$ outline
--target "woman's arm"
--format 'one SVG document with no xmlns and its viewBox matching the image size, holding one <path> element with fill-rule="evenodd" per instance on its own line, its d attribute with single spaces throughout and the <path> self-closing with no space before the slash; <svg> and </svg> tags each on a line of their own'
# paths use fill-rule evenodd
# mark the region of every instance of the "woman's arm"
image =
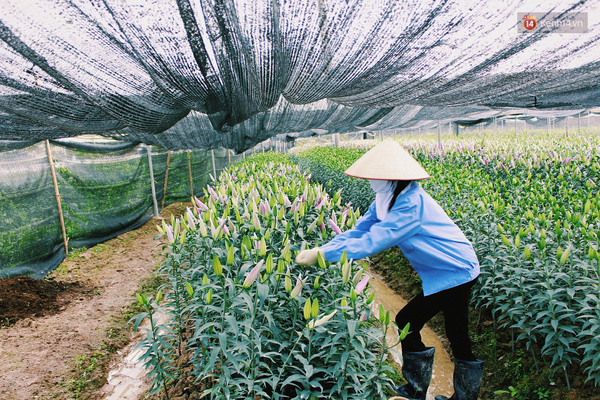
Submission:
<svg viewBox="0 0 600 400">
<path fill-rule="evenodd" d="M 408 199 L 397 202 L 384 220 L 380 221 L 376 219 L 374 205 L 369 208 L 362 225 L 357 224 L 357 227 L 338 236 L 320 248 L 328 261 L 338 261 L 345 250 L 348 258 L 358 260 L 380 252 L 393 246 L 416 233 L 420 228 L 420 217 L 421 207 L 419 202 Z"/>
</svg>

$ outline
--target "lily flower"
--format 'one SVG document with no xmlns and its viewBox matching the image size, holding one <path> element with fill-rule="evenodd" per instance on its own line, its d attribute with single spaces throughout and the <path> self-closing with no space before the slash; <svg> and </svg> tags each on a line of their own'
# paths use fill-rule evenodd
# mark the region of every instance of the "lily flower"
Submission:
<svg viewBox="0 0 600 400">
<path fill-rule="evenodd" d="M 202 236 L 202 237 L 206 237 L 208 233 L 207 231 L 207 227 L 203 220 L 201 218 L 199 221 L 198 219 L 199 228 L 200 232 Z"/>
<path fill-rule="evenodd" d="M 316 219 L 311 223 L 307 229 L 307 233 L 311 233 L 315 228 L 317 224 L 318 218 Z"/>
<path fill-rule="evenodd" d="M 292 285 L 291 278 L 289 274 L 289 268 L 285 276 L 284 283 L 284 287 L 285 289 L 289 294 L 292 290 Z"/>
<path fill-rule="evenodd" d="M 290 293 L 290 297 L 293 298 L 294 298 L 300 295 L 304 285 L 305 281 L 306 280 L 301 280 L 301 275 L 297 280 L 296 285 L 292 290 Z"/>
<path fill-rule="evenodd" d="M 350 265 L 348 262 L 345 262 L 342 267 L 342 279 L 343 283 L 348 283 L 348 282 L 350 278 L 350 274 L 351 270 Z"/>
<path fill-rule="evenodd" d="M 207 189 L 210 195 L 213 196 L 214 196 L 215 199 L 219 197 L 215 190 L 209 185 L 207 185 Z"/>
<path fill-rule="evenodd" d="M 219 217 L 218 220 L 218 224 L 219 226 L 222 230 L 225 235 L 229 234 L 229 228 L 226 224 L 227 220 Z"/>
<path fill-rule="evenodd" d="M 366 311 L 363 311 L 361 314 L 360 319 L 358 320 L 362 321 L 366 321 L 368 317 L 368 315 Z"/>
<path fill-rule="evenodd" d="M 168 240 L 170 244 L 174 243 L 174 240 L 173 229 L 171 225 L 166 225 L 166 232 Z"/>
<path fill-rule="evenodd" d="M 194 200 L 195 199 L 196 206 L 197 206 L 199 210 L 203 211 L 207 211 L 209 209 L 208 206 L 201 201 L 197 198 L 195 196 Z"/>
<path fill-rule="evenodd" d="M 359 294 L 363 292 L 367 285 L 370 278 L 369 276 L 366 276 L 357 284 L 356 289 L 357 294 Z"/>
<path fill-rule="evenodd" d="M 309 322 L 308 327 L 309 329 L 313 329 L 326 323 L 337 313 L 337 310 L 335 310 L 329 314 L 324 316 L 317 320 L 313 320 Z"/>
<path fill-rule="evenodd" d="M 328 221 L 328 224 L 333 230 L 336 234 L 337 235 L 341 234 L 342 232 L 335 221 L 334 220 L 330 218 Z"/>
<path fill-rule="evenodd" d="M 251 220 L 251 222 L 254 228 L 258 231 L 260 231 L 261 227 L 260 221 L 257 214 L 253 212 Z"/>
<path fill-rule="evenodd" d="M 190 230 L 195 231 L 196 229 L 196 225 L 194 221 L 194 217 L 192 212 L 190 208 L 188 208 L 186 213 L 187 219 L 187 226 Z"/>
<path fill-rule="evenodd" d="M 248 289 L 254 282 L 258 276 L 262 267 L 264 260 L 261 260 L 248 274 L 245 279 L 242 285 L 243 289 Z"/>
<path fill-rule="evenodd" d="M 345 226 L 347 217 L 348 215 L 348 211 L 349 211 L 346 207 L 343 212 L 342 215 L 340 225 L 343 228 Z"/>
</svg>

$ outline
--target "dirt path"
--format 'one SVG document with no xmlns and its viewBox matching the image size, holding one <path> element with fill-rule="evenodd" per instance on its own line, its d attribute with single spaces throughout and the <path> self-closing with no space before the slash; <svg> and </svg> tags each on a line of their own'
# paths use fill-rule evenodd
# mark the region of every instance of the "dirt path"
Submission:
<svg viewBox="0 0 600 400">
<path fill-rule="evenodd" d="M 65 260 L 51 275 L 52 280 L 68 283 L 79 282 L 78 289 L 65 291 L 59 302 L 59 310 L 49 310 L 43 315 L 22 319 L 10 326 L 0 328 L 0 399 L 5 400 L 54 399 L 69 399 L 75 397 L 64 377 L 72 375 L 78 356 L 101 350 L 111 324 L 111 318 L 119 318 L 124 308 L 132 303 L 141 281 L 154 276 L 159 243 L 153 238 L 157 232 L 155 228 L 157 220 L 151 220 L 139 229 L 127 233 Z M 186 208 L 177 203 L 166 208 L 161 215 L 170 218 L 171 213 L 179 214 Z"/>
<path fill-rule="evenodd" d="M 425 326 L 421 331 L 423 342 L 428 346 L 432 346 L 436 348 L 432 379 L 426 400 L 434 400 L 435 395 L 444 395 L 448 397 L 452 397 L 453 391 L 452 376 L 454 367 L 449 355 L 444 348 L 443 344 L 438 337 L 429 327 Z M 375 291 L 374 305 L 372 309 L 377 310 L 380 303 L 393 317 L 408 302 L 386 285 L 382 278 L 375 271 L 371 270 L 369 272 L 374 278 L 370 280 L 370 284 Z M 401 363 L 401 346 L 397 345 L 392 354 L 396 362 Z M 394 332 L 388 335 L 387 340 L 390 343 L 396 343 L 398 333 Z"/>
</svg>

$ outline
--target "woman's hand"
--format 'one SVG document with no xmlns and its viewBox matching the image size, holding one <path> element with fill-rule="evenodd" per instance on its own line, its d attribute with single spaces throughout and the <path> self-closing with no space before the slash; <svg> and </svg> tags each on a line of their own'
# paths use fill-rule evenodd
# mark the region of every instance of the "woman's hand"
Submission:
<svg viewBox="0 0 600 400">
<path fill-rule="evenodd" d="M 312 265 L 316 264 L 318 260 L 318 255 L 320 251 L 322 255 L 323 255 L 321 250 L 318 248 L 320 247 L 314 247 L 316 248 L 301 251 L 296 258 L 296 263 L 300 265 Z"/>
</svg>

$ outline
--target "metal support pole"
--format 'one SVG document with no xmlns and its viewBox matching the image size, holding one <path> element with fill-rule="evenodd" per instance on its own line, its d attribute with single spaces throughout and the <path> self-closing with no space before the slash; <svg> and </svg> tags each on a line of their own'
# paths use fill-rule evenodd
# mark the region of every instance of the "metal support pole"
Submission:
<svg viewBox="0 0 600 400">
<path fill-rule="evenodd" d="M 155 183 L 153 169 L 151 150 L 151 146 L 146 146 L 148 157 L 149 170 L 150 174 L 151 185 L 151 189 L 153 202 L 154 212 L 154 216 L 157 217 L 159 216 L 158 206 L 156 196 Z"/>
<path fill-rule="evenodd" d="M 515 126 L 514 124 L 515 130 L 515 137 L 518 133 L 517 124 L 517 116 L 515 116 Z"/>
<path fill-rule="evenodd" d="M 333 136 L 333 141 L 334 147 L 339 148 L 340 146 L 340 134 L 338 133 L 334 133 Z"/>
<path fill-rule="evenodd" d="M 455 132 L 456 130 L 456 135 L 458 138 L 460 131 L 460 126 L 457 122 L 455 125 L 456 125 Z"/>
<path fill-rule="evenodd" d="M 566 117 L 565 118 L 565 131 L 567 137 L 569 134 L 568 120 L 568 116 Z"/>
<path fill-rule="evenodd" d="M 65 254 L 68 255 L 68 238 L 67 238 L 65 225 L 61 202 L 61 198 L 59 193 L 53 159 L 52 158 L 49 141 L 47 138 L 45 142 L 47 153 L 48 158 L 50 166 L 53 183 L 58 210 L 60 223 L 62 232 Z"/>
<path fill-rule="evenodd" d="M 549 116 L 547 119 L 547 133 L 550 134 L 551 126 L 551 122 Z"/>
<path fill-rule="evenodd" d="M 578 134 L 581 135 L 581 113 L 582 112 L 578 113 Z"/>
</svg>

